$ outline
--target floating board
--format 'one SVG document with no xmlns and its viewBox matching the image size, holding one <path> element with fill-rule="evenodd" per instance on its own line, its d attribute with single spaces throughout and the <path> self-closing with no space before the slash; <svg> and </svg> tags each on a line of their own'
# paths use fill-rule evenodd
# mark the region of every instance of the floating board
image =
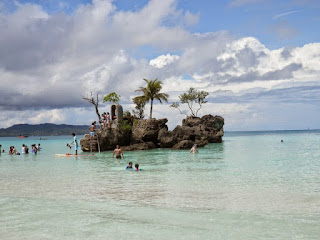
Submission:
<svg viewBox="0 0 320 240">
<path fill-rule="evenodd" d="M 81 155 L 67 154 L 55 154 L 55 156 L 62 157 L 71 157 L 86 156 L 94 156 L 94 154 L 86 155 Z"/>
</svg>

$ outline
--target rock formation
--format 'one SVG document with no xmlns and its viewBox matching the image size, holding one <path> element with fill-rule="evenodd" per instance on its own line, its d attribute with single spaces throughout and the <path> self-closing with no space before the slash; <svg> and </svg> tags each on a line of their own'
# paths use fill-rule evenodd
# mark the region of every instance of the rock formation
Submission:
<svg viewBox="0 0 320 240">
<path fill-rule="evenodd" d="M 224 119 L 219 116 L 206 115 L 200 118 L 198 117 L 188 117 L 182 121 L 182 125 L 177 127 L 172 131 L 168 131 L 167 123 L 168 119 L 149 119 L 129 121 L 127 120 L 117 121 L 112 123 L 112 128 L 100 129 L 96 131 L 97 138 L 93 139 L 87 134 L 84 138 L 79 141 L 83 151 L 98 151 L 100 147 L 100 151 L 113 150 L 117 144 L 121 145 L 123 150 L 145 150 L 159 147 L 163 148 L 184 149 L 190 148 L 196 143 L 199 147 L 203 147 L 208 143 L 217 143 L 222 142 Z"/>
</svg>

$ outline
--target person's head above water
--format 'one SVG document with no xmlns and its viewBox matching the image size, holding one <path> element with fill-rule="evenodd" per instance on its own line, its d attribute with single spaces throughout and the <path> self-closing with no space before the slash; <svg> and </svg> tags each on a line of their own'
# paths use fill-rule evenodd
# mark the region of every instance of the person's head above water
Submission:
<svg viewBox="0 0 320 240">
<path fill-rule="evenodd" d="M 139 168 L 139 164 L 137 162 L 135 165 L 135 169 L 138 170 Z"/>
<path fill-rule="evenodd" d="M 132 162 L 129 162 L 128 164 L 129 168 L 132 168 Z"/>
</svg>

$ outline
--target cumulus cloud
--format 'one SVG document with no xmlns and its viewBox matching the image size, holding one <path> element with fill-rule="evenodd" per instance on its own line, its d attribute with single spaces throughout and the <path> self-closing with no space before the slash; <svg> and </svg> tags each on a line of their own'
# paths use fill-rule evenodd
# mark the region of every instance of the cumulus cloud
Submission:
<svg viewBox="0 0 320 240">
<path fill-rule="evenodd" d="M 0 91 L 0 127 L 24 122 L 35 123 L 47 122 L 84 124 L 93 120 L 96 116 L 91 106 L 80 98 L 94 91 L 101 96 L 114 91 L 122 95 L 121 102 L 126 110 L 132 108 L 131 98 L 137 95 L 134 91 L 144 85 L 143 78 L 152 79 L 158 78 L 164 82 L 163 91 L 170 94 L 170 101 L 178 101 L 178 95 L 192 87 L 209 92 L 209 103 L 200 113 L 220 114 L 226 116 L 229 129 L 237 129 L 245 119 L 247 113 L 251 120 L 246 120 L 248 126 L 264 117 L 258 108 L 267 102 L 275 107 L 279 101 L 282 105 L 293 104 L 295 99 L 301 104 L 315 104 L 319 102 L 320 90 L 320 43 L 313 43 L 300 47 L 269 49 L 257 39 L 252 37 L 237 38 L 228 32 L 190 33 L 185 26 L 195 24 L 200 16 L 176 8 L 175 0 L 150 1 L 139 11 L 118 11 L 111 0 L 95 0 L 91 3 L 81 5 L 69 15 L 62 12 L 47 13 L 41 6 L 34 4 L 20 4 L 14 12 L 4 14 L 0 12 L 0 72 L 2 87 Z M 154 117 L 168 117 L 170 127 L 184 118 L 169 106 L 156 103 Z M 158 54 L 150 59 L 137 57 L 144 47 L 154 49 Z M 245 4 L 256 1 L 237 1 L 233 4 Z M 101 104 L 102 111 L 108 106 Z M 269 105 L 264 108 L 271 112 Z"/>
<path fill-rule="evenodd" d="M 154 59 L 150 60 L 149 64 L 157 68 L 162 68 L 167 65 L 172 63 L 179 59 L 180 57 L 176 55 L 172 55 L 168 54 L 166 55 L 161 55 Z"/>
</svg>

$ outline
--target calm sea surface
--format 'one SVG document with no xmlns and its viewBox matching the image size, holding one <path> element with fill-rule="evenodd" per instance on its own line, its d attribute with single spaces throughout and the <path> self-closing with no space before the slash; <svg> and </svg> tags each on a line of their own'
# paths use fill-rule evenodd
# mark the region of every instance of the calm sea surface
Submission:
<svg viewBox="0 0 320 240">
<path fill-rule="evenodd" d="M 106 152 L 89 157 L 55 157 L 55 153 L 67 153 L 66 143 L 71 142 L 73 137 L 47 137 L 47 141 L 30 137 L 26 139 L 10 138 L 0 138 L 0 143 L 7 152 L 0 155 L 0 239 L 167 239 L 315 239 L 320 240 L 320 131 L 281 131 L 277 132 L 240 132 L 226 133 L 222 144 L 211 144 L 199 149 L 199 153 L 193 155 L 187 150 L 178 151 L 158 149 L 147 151 L 124 152 L 125 160 L 111 159 L 112 152 Z M 23 142 L 29 146 L 33 143 L 40 143 L 43 148 L 37 155 L 8 156 L 9 146 L 13 145 L 20 151 Z M 137 172 L 124 170 L 128 162 L 139 163 L 143 171 Z"/>
</svg>

